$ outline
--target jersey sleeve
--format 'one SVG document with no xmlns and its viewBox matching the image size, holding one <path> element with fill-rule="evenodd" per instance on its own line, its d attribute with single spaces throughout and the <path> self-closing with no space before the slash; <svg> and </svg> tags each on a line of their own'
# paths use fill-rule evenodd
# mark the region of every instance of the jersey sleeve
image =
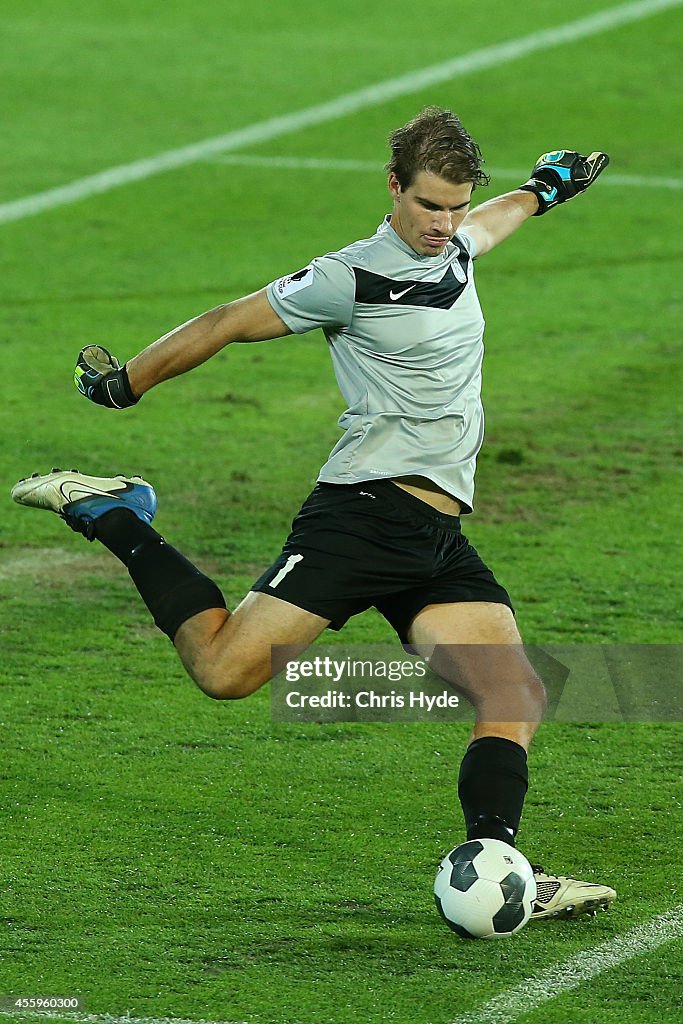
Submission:
<svg viewBox="0 0 683 1024">
<path fill-rule="evenodd" d="M 342 260 L 333 256 L 323 256 L 315 259 L 307 266 L 295 273 L 283 277 L 269 284 L 266 290 L 268 299 L 274 310 L 293 333 L 301 334 L 320 327 L 346 327 L 350 324 L 355 298 L 355 276 L 352 269 Z"/>
<path fill-rule="evenodd" d="M 458 232 L 456 236 L 457 240 L 462 243 L 463 247 L 466 249 L 472 260 L 476 259 L 477 255 L 477 248 L 473 237 L 464 232 Z"/>
</svg>

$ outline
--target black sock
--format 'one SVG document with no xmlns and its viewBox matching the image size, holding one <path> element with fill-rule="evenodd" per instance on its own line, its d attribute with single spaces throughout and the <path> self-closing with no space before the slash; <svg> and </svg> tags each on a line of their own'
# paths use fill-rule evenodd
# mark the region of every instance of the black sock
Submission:
<svg viewBox="0 0 683 1024">
<path fill-rule="evenodd" d="M 157 541 L 161 539 L 157 531 L 137 517 L 130 509 L 114 509 L 94 521 L 93 526 L 94 537 L 102 543 L 128 568 L 134 550 L 143 544 L 152 541 Z"/>
<path fill-rule="evenodd" d="M 458 792 L 465 819 L 468 839 L 485 838 L 495 838 L 514 846 L 515 837 L 518 830 L 524 801 L 528 787 L 527 755 L 523 747 L 513 741 L 497 737 L 483 737 L 471 743 L 463 759 L 459 772 Z"/>
<path fill-rule="evenodd" d="M 167 544 L 157 532 L 128 509 L 115 509 L 94 521 L 94 536 L 125 564 L 133 581 L 159 628 L 172 640 L 181 624 L 199 612 L 212 608 L 225 608 L 226 604 L 220 589 L 177 550 Z"/>
</svg>

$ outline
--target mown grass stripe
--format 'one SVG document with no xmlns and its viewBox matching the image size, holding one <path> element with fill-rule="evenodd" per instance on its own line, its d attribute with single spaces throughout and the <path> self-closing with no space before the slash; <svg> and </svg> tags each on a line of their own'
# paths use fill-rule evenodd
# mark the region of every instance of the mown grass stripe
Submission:
<svg viewBox="0 0 683 1024">
<path fill-rule="evenodd" d="M 74 1012 L 68 1012 L 60 1014 L 49 1011 L 21 1010 L 0 1010 L 0 1018 L 9 1018 L 22 1021 L 64 1021 L 76 1024 L 248 1024 L 248 1022 L 206 1021 L 208 1020 L 167 1017 L 144 1017 L 118 1016 L 110 1014 L 94 1014 Z"/>
<path fill-rule="evenodd" d="M 0 205 L 0 224 L 13 222 L 148 178 L 166 171 L 190 165 L 211 156 L 263 142 L 339 118 L 465 75 L 505 64 L 531 54 L 584 39 L 680 6 L 683 0 L 639 0 L 603 10 L 560 26 L 543 29 L 509 41 L 475 50 L 447 61 L 425 67 L 343 95 L 336 99 L 250 125 L 240 129 L 79 179 L 65 185 Z"/>
</svg>

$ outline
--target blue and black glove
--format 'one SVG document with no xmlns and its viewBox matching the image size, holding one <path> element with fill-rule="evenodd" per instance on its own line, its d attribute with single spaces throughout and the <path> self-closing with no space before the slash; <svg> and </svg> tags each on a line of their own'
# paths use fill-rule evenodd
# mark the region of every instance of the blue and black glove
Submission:
<svg viewBox="0 0 683 1024">
<path fill-rule="evenodd" d="M 531 173 L 531 178 L 519 189 L 532 192 L 537 196 L 539 207 L 534 216 L 542 215 L 555 206 L 570 200 L 586 190 L 609 163 L 609 158 L 605 153 L 595 152 L 586 157 L 574 151 L 559 150 L 543 154 L 538 160 Z"/>
<path fill-rule="evenodd" d="M 74 383 L 79 392 L 96 404 L 112 408 L 126 408 L 135 405 L 139 400 L 132 392 L 125 365 L 121 367 L 117 359 L 101 346 L 91 345 L 83 348 L 79 354 L 74 375 Z"/>
</svg>

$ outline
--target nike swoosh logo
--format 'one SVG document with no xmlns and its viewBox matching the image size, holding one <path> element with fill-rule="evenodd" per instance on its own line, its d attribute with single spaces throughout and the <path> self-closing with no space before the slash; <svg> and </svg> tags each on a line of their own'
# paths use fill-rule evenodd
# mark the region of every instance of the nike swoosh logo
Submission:
<svg viewBox="0 0 683 1024">
<path fill-rule="evenodd" d="M 389 296 L 392 301 L 396 301 L 397 300 L 406 294 L 417 285 L 412 285 L 402 291 L 396 292 L 390 289 Z"/>
</svg>

